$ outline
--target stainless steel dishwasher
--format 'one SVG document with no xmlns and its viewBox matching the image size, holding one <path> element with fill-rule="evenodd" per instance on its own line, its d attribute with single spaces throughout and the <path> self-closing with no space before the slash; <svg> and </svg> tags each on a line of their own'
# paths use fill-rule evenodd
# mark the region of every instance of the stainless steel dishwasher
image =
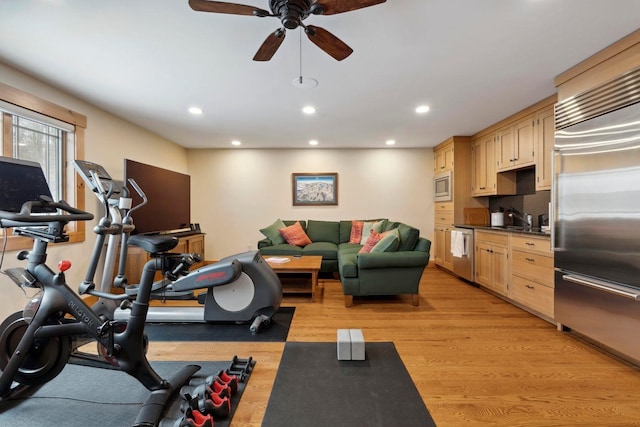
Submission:
<svg viewBox="0 0 640 427">
<path fill-rule="evenodd" d="M 453 257 L 453 272 L 457 275 L 471 282 L 474 282 L 474 230 L 472 229 L 460 227 L 455 227 L 451 233 L 451 250 Z"/>
</svg>

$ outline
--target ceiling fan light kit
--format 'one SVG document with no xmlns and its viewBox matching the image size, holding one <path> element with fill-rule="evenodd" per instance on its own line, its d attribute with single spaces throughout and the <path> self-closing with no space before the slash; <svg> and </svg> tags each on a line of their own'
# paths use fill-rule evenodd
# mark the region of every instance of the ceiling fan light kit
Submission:
<svg viewBox="0 0 640 427">
<path fill-rule="evenodd" d="M 305 77 L 300 76 L 293 79 L 292 83 L 294 87 L 302 89 L 309 89 L 314 88 L 319 85 L 317 80 L 313 78 Z"/>
<path fill-rule="evenodd" d="M 304 20 L 311 15 L 329 15 L 343 13 L 372 6 L 386 2 L 385 0 L 269 0 L 270 12 L 253 6 L 225 2 L 206 0 L 189 0 L 189 6 L 195 11 L 263 17 L 275 17 L 279 18 L 283 27 L 276 30 L 268 36 L 258 50 L 253 59 L 255 61 L 269 61 L 283 42 L 286 35 L 286 31 L 302 27 L 309 40 L 336 60 L 341 61 L 348 57 L 353 51 L 348 45 L 331 33 L 323 28 L 304 24 Z"/>
</svg>

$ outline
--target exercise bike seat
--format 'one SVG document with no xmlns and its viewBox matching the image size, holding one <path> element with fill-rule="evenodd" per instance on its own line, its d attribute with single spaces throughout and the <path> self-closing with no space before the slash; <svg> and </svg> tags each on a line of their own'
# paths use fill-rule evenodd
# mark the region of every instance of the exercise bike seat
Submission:
<svg viewBox="0 0 640 427">
<path fill-rule="evenodd" d="M 166 252 L 176 247 L 179 241 L 176 237 L 165 235 L 133 235 L 128 240 L 129 245 L 137 246 L 149 253 L 157 253 Z"/>
</svg>

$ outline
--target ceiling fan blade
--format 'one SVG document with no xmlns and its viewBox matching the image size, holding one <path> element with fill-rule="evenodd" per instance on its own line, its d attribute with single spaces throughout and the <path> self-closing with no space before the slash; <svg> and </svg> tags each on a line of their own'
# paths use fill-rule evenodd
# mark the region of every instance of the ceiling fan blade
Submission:
<svg viewBox="0 0 640 427">
<path fill-rule="evenodd" d="M 280 28 L 274 32 L 269 35 L 265 40 L 255 55 L 253 59 L 255 61 L 269 61 L 273 56 L 276 52 L 284 40 L 286 35 L 286 31 Z"/>
<path fill-rule="evenodd" d="M 386 0 L 318 0 L 315 4 L 322 7 L 323 9 L 322 15 L 328 15 L 342 13 L 376 5 L 386 2 Z"/>
<path fill-rule="evenodd" d="M 335 59 L 340 61 L 348 57 L 353 51 L 352 49 L 341 40 L 323 28 L 310 25 L 305 27 L 305 32 L 310 40 L 320 48 Z"/>
<path fill-rule="evenodd" d="M 193 10 L 197 11 L 218 13 L 242 15 L 257 16 L 267 16 L 271 13 L 262 9 L 251 6 L 239 4 L 216 1 L 202 0 L 189 0 L 189 5 Z"/>
</svg>

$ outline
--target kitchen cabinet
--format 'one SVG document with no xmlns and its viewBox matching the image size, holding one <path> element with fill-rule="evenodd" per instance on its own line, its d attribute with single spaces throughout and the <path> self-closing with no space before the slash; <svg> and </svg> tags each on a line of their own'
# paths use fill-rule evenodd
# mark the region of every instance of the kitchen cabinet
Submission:
<svg viewBox="0 0 640 427">
<path fill-rule="evenodd" d="M 509 234 L 500 232 L 489 232 L 475 230 L 475 282 L 501 295 L 506 296 L 507 294 L 509 266 Z"/>
<path fill-rule="evenodd" d="M 434 258 L 434 264 L 449 271 L 453 271 L 453 257 L 451 253 L 451 231 L 455 224 L 464 224 L 464 208 L 469 207 L 475 208 L 480 207 L 487 207 L 488 202 L 473 198 L 471 194 L 471 160 L 471 137 L 455 136 L 444 141 L 434 148 L 434 174 L 450 171 L 452 179 L 452 193 L 450 201 L 434 202 L 434 233 L 432 245 L 432 250 Z"/>
<path fill-rule="evenodd" d="M 535 119 L 533 115 L 529 115 L 513 124 L 497 131 L 497 148 L 498 152 L 497 161 L 497 169 L 499 172 L 531 166 L 535 165 L 535 152 L 537 148 L 535 143 L 534 134 L 534 125 Z"/>
<path fill-rule="evenodd" d="M 434 151 L 434 172 L 435 174 L 451 170 L 453 170 L 454 166 L 454 145 L 453 141 L 449 141 L 443 145 L 439 145 Z"/>
<path fill-rule="evenodd" d="M 496 157 L 499 138 L 506 138 L 506 134 L 502 133 L 491 133 L 475 139 L 472 146 L 472 193 L 473 197 L 495 195 L 509 195 L 516 194 L 516 179 L 515 172 L 511 171 L 497 174 L 497 161 Z"/>
<path fill-rule="evenodd" d="M 542 236 L 533 236 L 512 234 L 511 239 L 511 277 L 509 283 L 507 296 L 514 301 L 543 315 L 552 319 L 554 315 L 554 262 L 553 253 L 550 247 L 550 238 Z"/>
<path fill-rule="evenodd" d="M 535 113 L 536 117 L 534 131 L 535 140 L 537 145 L 536 168 L 535 167 L 536 190 L 551 190 L 551 178 L 552 174 L 551 165 L 551 159 L 554 142 L 555 123 L 554 122 L 554 107 L 551 105 Z"/>
<path fill-rule="evenodd" d="M 434 263 L 439 266 L 451 271 L 453 270 L 453 258 L 451 252 L 451 232 L 454 222 L 453 201 L 446 203 L 436 203 L 434 222 L 435 222 L 434 235 Z"/>
</svg>

